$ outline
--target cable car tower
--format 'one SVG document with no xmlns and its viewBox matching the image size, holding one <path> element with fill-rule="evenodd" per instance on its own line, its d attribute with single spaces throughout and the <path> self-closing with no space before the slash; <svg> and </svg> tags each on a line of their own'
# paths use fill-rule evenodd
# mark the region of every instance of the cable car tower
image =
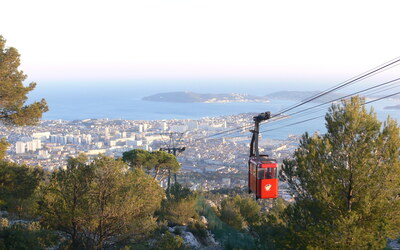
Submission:
<svg viewBox="0 0 400 250">
<path fill-rule="evenodd" d="M 160 151 L 164 151 L 175 156 L 176 157 L 178 153 L 181 153 L 185 151 L 186 147 L 182 146 L 178 148 L 176 144 L 181 144 L 181 140 L 184 133 L 176 133 L 172 132 L 170 133 L 160 133 L 160 134 L 162 138 L 163 134 L 167 134 L 170 138 L 169 144 L 165 142 L 166 147 L 164 147 L 160 148 Z M 167 189 L 167 194 L 168 196 L 170 192 L 171 180 L 171 172 L 172 171 L 168 170 Z M 178 174 L 174 173 L 174 183 L 177 183 L 177 175 Z M 179 136 L 179 138 L 174 138 L 175 136 Z"/>
<path fill-rule="evenodd" d="M 264 112 L 266 113 L 261 113 L 257 116 L 253 117 L 255 124 L 254 130 L 249 130 L 253 133 L 250 146 L 250 153 L 248 165 L 248 183 L 249 193 L 254 193 L 257 199 L 265 199 L 272 198 L 274 199 L 278 197 L 278 182 L 277 175 L 278 165 L 275 159 L 271 159 L 268 155 L 260 155 L 258 146 L 259 134 L 259 128 L 260 122 L 270 119 L 270 112 Z"/>
</svg>

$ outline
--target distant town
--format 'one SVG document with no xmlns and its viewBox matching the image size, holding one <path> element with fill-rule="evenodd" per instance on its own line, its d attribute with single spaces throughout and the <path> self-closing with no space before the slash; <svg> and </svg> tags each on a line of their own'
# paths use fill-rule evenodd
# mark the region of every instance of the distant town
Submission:
<svg viewBox="0 0 400 250">
<path fill-rule="evenodd" d="M 38 126 L 32 127 L 1 127 L 0 132 L 2 137 L 6 137 L 10 145 L 7 156 L 9 161 L 32 166 L 39 166 L 46 170 L 51 171 L 61 168 L 65 168 L 69 157 L 75 157 L 82 153 L 92 157 L 102 154 L 114 157 L 121 157 L 122 153 L 134 149 L 142 149 L 153 151 L 169 147 L 185 147 L 185 151 L 177 154 L 178 160 L 181 164 L 181 170 L 178 176 L 178 180 L 194 190 L 209 190 L 238 187 L 243 188 L 247 186 L 247 162 L 249 151 L 250 134 L 247 129 L 239 133 L 214 137 L 210 136 L 217 133 L 249 124 L 253 114 L 243 114 L 213 118 L 205 118 L 197 120 L 164 120 L 154 121 L 91 119 L 70 121 L 60 120 L 42 120 Z M 281 163 L 284 158 L 289 157 L 297 146 L 299 137 L 291 134 L 286 140 L 272 140 L 264 138 L 260 144 L 260 151 L 267 154 L 276 159 Z M 160 183 L 163 187 L 167 183 Z"/>
</svg>

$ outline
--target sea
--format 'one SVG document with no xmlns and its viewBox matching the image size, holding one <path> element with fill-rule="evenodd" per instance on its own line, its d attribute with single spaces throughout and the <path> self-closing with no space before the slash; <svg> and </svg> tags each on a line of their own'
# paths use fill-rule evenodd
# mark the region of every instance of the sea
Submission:
<svg viewBox="0 0 400 250">
<path fill-rule="evenodd" d="M 181 91 L 186 90 L 201 93 L 242 93 L 255 94 L 261 96 L 272 92 L 252 90 L 230 88 L 224 85 L 223 89 L 201 88 L 176 88 L 172 90 L 170 86 L 156 87 L 152 85 L 108 84 L 85 83 L 65 84 L 41 84 L 29 94 L 29 101 L 45 98 L 49 105 L 49 111 L 43 115 L 43 120 L 67 120 L 100 119 L 147 120 L 196 119 L 207 117 L 216 117 L 246 113 L 258 113 L 269 111 L 273 114 L 299 103 L 299 101 L 281 100 L 272 100 L 266 103 L 187 103 L 166 103 L 145 101 L 141 99 L 146 96 L 163 92 Z M 308 103 L 288 112 L 288 118 L 283 120 L 264 124 L 261 129 L 266 137 L 274 139 L 284 139 L 291 135 L 301 135 L 306 132 L 311 133 L 317 132 L 322 133 L 326 132 L 324 115 L 328 110 L 329 104 L 303 113 L 290 115 L 294 112 L 316 106 L 319 103 Z M 384 107 L 399 104 L 393 100 L 385 99 L 371 104 L 377 114 L 379 119 L 383 121 L 389 116 L 400 121 L 400 111 L 384 109 Z"/>
</svg>

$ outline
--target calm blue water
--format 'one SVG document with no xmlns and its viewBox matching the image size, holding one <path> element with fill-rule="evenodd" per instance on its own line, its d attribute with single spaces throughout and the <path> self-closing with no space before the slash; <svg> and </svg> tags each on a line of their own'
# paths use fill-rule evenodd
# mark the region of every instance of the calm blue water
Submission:
<svg viewBox="0 0 400 250">
<path fill-rule="evenodd" d="M 43 115 L 43 119 L 48 120 L 62 119 L 67 120 L 77 120 L 91 118 L 102 118 L 136 120 L 190 119 L 199 119 L 203 117 L 213 117 L 243 113 L 254 112 L 258 113 L 268 111 L 275 113 L 296 103 L 292 101 L 278 101 L 274 100 L 268 103 L 165 103 L 142 101 L 141 97 L 165 91 L 179 91 L 183 90 L 196 91 L 209 94 L 212 89 L 202 90 L 196 88 L 167 90 L 168 86 L 157 88 L 132 86 L 124 84 L 105 85 L 87 84 L 83 85 L 75 84 L 48 85 L 38 85 L 37 89 L 29 95 L 31 100 L 46 99 L 51 110 Z M 262 126 L 261 130 L 273 130 L 266 132 L 269 138 L 284 139 L 290 134 L 302 134 L 306 131 L 312 133 L 316 131 L 325 132 L 324 117 L 292 126 L 288 125 L 319 116 L 323 116 L 327 111 L 327 107 L 305 114 L 299 114 L 288 120 L 273 123 Z M 388 114 L 400 121 L 400 112 L 393 110 L 383 110 L 385 106 L 395 104 L 390 100 L 383 100 L 372 104 L 378 114 L 379 119 L 384 120 Z M 246 93 L 262 95 L 272 92 L 253 91 Z M 232 91 L 219 91 L 213 93 L 224 93 L 235 92 L 234 87 Z M 300 110 L 317 104 L 313 103 L 301 107 Z"/>
</svg>

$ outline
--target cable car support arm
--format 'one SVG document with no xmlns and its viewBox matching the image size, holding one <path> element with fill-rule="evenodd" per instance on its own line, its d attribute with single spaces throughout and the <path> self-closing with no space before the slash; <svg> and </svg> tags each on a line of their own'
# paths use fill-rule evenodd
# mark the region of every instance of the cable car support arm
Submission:
<svg viewBox="0 0 400 250">
<path fill-rule="evenodd" d="M 256 159 L 259 160 L 259 155 L 258 142 L 259 136 L 260 130 L 259 132 L 260 123 L 263 121 L 270 119 L 271 115 L 270 116 L 270 112 L 263 112 L 265 113 L 261 113 L 257 116 L 254 116 L 253 119 L 255 123 L 255 125 L 254 130 L 251 130 L 249 131 L 253 133 L 250 146 L 250 157 L 252 157 L 256 156 Z"/>
</svg>

